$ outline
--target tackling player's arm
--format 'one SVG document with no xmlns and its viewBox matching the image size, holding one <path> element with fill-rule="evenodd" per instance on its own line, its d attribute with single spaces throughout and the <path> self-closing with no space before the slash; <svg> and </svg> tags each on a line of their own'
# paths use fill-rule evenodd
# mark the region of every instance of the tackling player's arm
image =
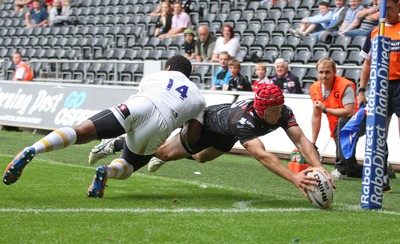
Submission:
<svg viewBox="0 0 400 244">
<path fill-rule="evenodd" d="M 295 185 L 295 187 L 299 189 L 306 198 L 307 196 L 305 189 L 312 190 L 312 188 L 308 185 L 317 185 L 317 179 L 313 177 L 306 176 L 307 173 L 312 171 L 309 169 L 296 174 L 289 170 L 289 169 L 282 165 L 278 158 L 273 154 L 265 151 L 264 143 L 258 138 L 256 138 L 242 143 L 243 147 L 256 159 L 264 166 L 277 175 L 291 182 Z"/>
</svg>

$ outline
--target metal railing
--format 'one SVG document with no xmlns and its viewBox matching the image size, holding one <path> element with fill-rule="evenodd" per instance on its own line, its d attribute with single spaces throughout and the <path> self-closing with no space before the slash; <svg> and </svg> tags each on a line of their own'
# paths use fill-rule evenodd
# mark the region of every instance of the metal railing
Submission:
<svg viewBox="0 0 400 244">
<path fill-rule="evenodd" d="M 1 75 L 0 77 L 4 80 L 6 76 L 5 75 L 5 60 L 1 59 L 0 60 L 1 71 Z"/>
</svg>

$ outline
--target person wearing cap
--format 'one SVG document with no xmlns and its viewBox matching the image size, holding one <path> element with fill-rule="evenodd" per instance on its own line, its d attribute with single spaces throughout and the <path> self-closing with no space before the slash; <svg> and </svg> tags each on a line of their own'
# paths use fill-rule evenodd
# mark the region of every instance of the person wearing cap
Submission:
<svg viewBox="0 0 400 244">
<path fill-rule="evenodd" d="M 283 129 L 291 140 L 299 150 L 302 155 L 312 166 L 323 168 L 316 151 L 311 142 L 306 138 L 298 124 L 292 110 L 288 106 L 284 105 L 284 96 L 281 90 L 278 86 L 271 84 L 262 84 L 256 92 L 254 98 L 239 101 L 233 104 L 222 104 L 206 107 L 204 115 L 204 119 L 202 127 L 190 131 L 184 130 L 169 139 L 158 148 L 155 155 L 149 163 L 148 170 L 151 172 L 158 170 L 165 162 L 184 158 L 193 159 L 200 163 L 210 161 L 230 151 L 237 141 L 256 159 L 265 167 L 277 175 L 289 181 L 307 197 L 305 190 L 316 184 L 315 178 L 305 175 L 311 170 L 308 169 L 296 174 L 291 171 L 280 162 L 277 156 L 267 151 L 259 137 L 267 134 L 279 128 Z M 193 134 L 198 134 L 198 140 L 193 141 L 186 140 L 188 133 L 194 138 Z M 114 150 L 121 150 L 115 147 Z"/>
<path fill-rule="evenodd" d="M 185 52 L 184 56 L 189 60 L 194 62 L 195 60 L 195 42 L 194 37 L 195 39 L 195 33 L 193 29 L 189 28 L 186 28 L 184 32 L 184 37 L 185 41 L 183 45 Z"/>
</svg>

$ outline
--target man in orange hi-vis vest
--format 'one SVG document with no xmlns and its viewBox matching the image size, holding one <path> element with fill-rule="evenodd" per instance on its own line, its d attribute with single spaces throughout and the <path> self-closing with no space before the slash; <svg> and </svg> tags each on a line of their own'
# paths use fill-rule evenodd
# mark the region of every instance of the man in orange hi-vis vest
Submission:
<svg viewBox="0 0 400 244">
<path fill-rule="evenodd" d="M 340 146 L 339 133 L 341 129 L 358 109 L 355 84 L 351 81 L 336 75 L 336 64 L 331 58 L 324 58 L 319 60 L 316 66 L 317 67 L 318 79 L 310 88 L 310 95 L 313 102 L 312 127 L 312 137 L 311 142 L 315 144 L 319 134 L 321 123 L 322 113 L 326 114 L 329 124 L 331 136 L 335 141 L 336 147 L 336 151 L 335 170 L 331 174 L 332 178 L 337 179 L 342 179 L 348 177 L 362 177 L 362 166 L 358 164 L 355 155 L 355 151 L 351 158 L 347 159 L 344 157 Z M 365 131 L 365 125 L 364 131 L 359 132 L 361 136 Z"/>
<path fill-rule="evenodd" d="M 33 77 L 33 74 L 30 68 L 27 64 L 22 61 L 22 55 L 18 52 L 17 52 L 13 54 L 12 58 L 14 63 L 16 67 L 14 75 L 13 80 L 20 81 L 32 81 Z"/>
</svg>

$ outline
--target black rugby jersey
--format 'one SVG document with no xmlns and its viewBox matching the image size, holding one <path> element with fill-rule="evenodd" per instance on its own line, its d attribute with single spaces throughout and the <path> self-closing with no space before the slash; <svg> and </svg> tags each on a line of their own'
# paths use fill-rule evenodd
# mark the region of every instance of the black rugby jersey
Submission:
<svg viewBox="0 0 400 244">
<path fill-rule="evenodd" d="M 281 127 L 286 131 L 289 128 L 293 126 L 298 126 L 296 119 L 291 109 L 285 105 L 283 106 L 280 119 L 279 119 L 277 124 L 272 125 L 267 123 L 262 119 L 257 116 L 253 106 L 253 99 L 246 99 L 248 100 L 239 101 L 233 104 L 223 104 L 207 107 L 204 116 L 204 125 L 203 130 L 208 132 L 221 134 L 233 137 L 242 144 L 248 141 L 269 133 Z"/>
</svg>

